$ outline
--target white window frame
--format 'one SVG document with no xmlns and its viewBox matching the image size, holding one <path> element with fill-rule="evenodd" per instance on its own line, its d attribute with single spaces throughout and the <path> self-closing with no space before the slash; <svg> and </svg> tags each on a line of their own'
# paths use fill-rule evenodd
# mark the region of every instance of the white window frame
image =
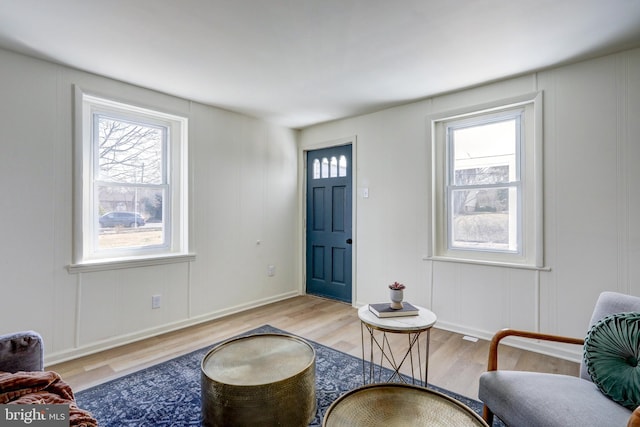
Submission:
<svg viewBox="0 0 640 427">
<path fill-rule="evenodd" d="M 542 91 L 531 94 L 435 115 L 430 118 L 431 130 L 433 187 L 432 196 L 431 258 L 437 260 L 492 264 L 538 269 L 544 268 L 542 224 L 543 212 L 542 177 Z M 517 182 L 511 183 L 518 193 L 517 202 L 513 205 L 517 208 L 516 223 L 510 231 L 518 238 L 517 250 L 492 250 L 480 248 L 469 248 L 451 247 L 451 236 L 449 195 L 450 191 L 449 182 L 453 160 L 450 155 L 447 129 L 451 127 L 461 127 L 493 121 L 516 116 L 520 117 L 521 134 L 520 139 L 520 147 L 516 154 L 519 178 Z"/>
<path fill-rule="evenodd" d="M 80 87 L 75 86 L 75 104 L 74 225 L 74 244 L 73 263 L 67 268 L 71 272 L 94 271 L 98 270 L 183 261 L 194 258 L 188 252 L 188 118 L 177 115 L 121 102 L 83 91 Z M 166 127 L 168 131 L 166 153 L 167 157 L 166 174 L 167 193 L 163 202 L 163 223 L 165 228 L 166 244 L 141 248 L 119 248 L 111 250 L 97 248 L 98 214 L 95 201 L 94 169 L 97 164 L 92 129 L 94 125 L 94 114 L 102 113 Z"/>
</svg>

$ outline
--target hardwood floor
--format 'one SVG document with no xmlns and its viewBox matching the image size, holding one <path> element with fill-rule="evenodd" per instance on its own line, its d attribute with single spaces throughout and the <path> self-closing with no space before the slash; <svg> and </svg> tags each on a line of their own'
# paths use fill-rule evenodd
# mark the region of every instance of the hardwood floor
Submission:
<svg viewBox="0 0 640 427">
<path fill-rule="evenodd" d="M 311 296 L 299 296 L 173 332 L 70 361 L 45 367 L 57 372 L 77 391 L 81 390 L 212 344 L 260 326 L 267 324 L 358 357 L 362 357 L 362 340 L 360 323 L 356 309 L 347 304 Z M 489 342 L 482 340 L 474 342 L 463 339 L 462 335 L 434 328 L 431 333 L 428 382 L 435 385 L 477 400 L 478 378 L 485 371 Z M 506 346 L 501 346 L 500 353 L 500 368 L 562 373 L 570 375 L 578 375 L 579 364 Z M 407 346 L 406 338 L 399 334 L 390 336 L 392 346 L 401 350 Z"/>
</svg>

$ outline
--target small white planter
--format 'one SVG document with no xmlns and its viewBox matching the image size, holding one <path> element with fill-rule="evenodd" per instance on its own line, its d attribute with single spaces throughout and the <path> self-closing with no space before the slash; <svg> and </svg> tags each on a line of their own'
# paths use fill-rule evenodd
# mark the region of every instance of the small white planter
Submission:
<svg viewBox="0 0 640 427">
<path fill-rule="evenodd" d="M 403 290 L 399 289 L 390 289 L 390 297 L 391 301 L 390 308 L 393 309 L 402 309 L 403 307 L 402 300 L 403 302 Z"/>
</svg>

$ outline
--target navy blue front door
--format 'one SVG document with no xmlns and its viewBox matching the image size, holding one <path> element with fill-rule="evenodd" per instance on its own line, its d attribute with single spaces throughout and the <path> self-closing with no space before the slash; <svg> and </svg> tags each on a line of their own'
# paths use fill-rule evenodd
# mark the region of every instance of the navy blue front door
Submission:
<svg viewBox="0 0 640 427">
<path fill-rule="evenodd" d="M 351 303 L 352 297 L 352 149 L 350 144 L 318 150 L 308 151 L 307 156 L 306 272 L 306 292 Z"/>
</svg>

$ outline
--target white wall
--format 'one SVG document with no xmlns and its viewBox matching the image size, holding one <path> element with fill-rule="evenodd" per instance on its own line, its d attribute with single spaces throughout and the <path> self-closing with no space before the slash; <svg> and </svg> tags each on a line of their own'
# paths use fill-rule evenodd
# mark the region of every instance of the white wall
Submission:
<svg viewBox="0 0 640 427">
<path fill-rule="evenodd" d="M 30 328 L 39 331 L 45 338 L 47 364 L 300 293 L 297 269 L 297 132 L 234 113 L 158 93 L 6 51 L 0 49 L 0 181 L 3 188 L 0 204 L 3 243 L 0 248 L 0 291 L 2 306 L 0 313 L 0 334 Z M 111 97 L 189 117 L 191 250 L 197 255 L 193 262 L 70 275 L 65 268 L 72 260 L 73 157 L 72 122 L 74 85 Z M 150 297 L 155 294 L 162 294 L 162 307 L 152 311 Z M 276 265 L 276 276 L 267 278 L 268 264 Z"/>
<path fill-rule="evenodd" d="M 303 276 L 300 229 L 302 190 L 298 175 L 298 150 L 357 135 L 357 205 L 355 302 L 359 304 L 386 299 L 387 284 L 397 279 L 407 284 L 406 298 L 432 308 L 439 315 L 439 327 L 484 337 L 505 326 L 533 329 L 582 337 L 596 296 L 605 289 L 640 295 L 640 193 L 637 188 L 640 183 L 640 49 L 486 85 L 363 116 L 311 127 L 299 133 L 240 115 L 0 50 L 0 181 L 3 188 L 0 209 L 3 242 L 0 246 L 0 333 L 35 328 L 45 337 L 47 364 L 300 293 Z M 70 275 L 65 268 L 72 260 L 72 84 L 113 97 L 186 115 L 190 120 L 190 187 L 191 247 L 196 256 L 195 262 Z M 428 115 L 538 90 L 544 91 L 544 195 L 545 256 L 548 272 L 426 261 L 429 245 L 431 172 Z M 163 294 L 163 308 L 151 310 L 152 294 Z M 578 352 L 550 349 L 555 354 L 578 358 Z M 276 277 L 266 277 L 268 264 L 277 265 Z M 360 190 L 368 186 L 371 196 L 363 200 Z"/>
<path fill-rule="evenodd" d="M 386 300 L 387 284 L 397 280 L 407 284 L 406 299 L 433 308 L 439 317 L 438 327 L 487 338 L 502 327 L 523 328 L 580 337 L 585 335 L 593 305 L 600 291 L 609 290 L 640 295 L 640 224 L 637 220 L 640 210 L 640 143 L 640 50 L 636 49 L 605 57 L 481 86 L 366 115 L 310 127 L 300 132 L 301 150 L 321 143 L 353 135 L 357 135 L 357 205 L 355 302 L 359 304 Z M 430 248 L 429 231 L 431 218 L 430 115 L 529 93 L 543 90 L 544 98 L 544 247 L 546 270 L 539 271 L 424 260 Z M 580 348 L 530 347 L 572 359 L 580 359 Z M 369 187 L 369 198 L 363 199 L 361 189 Z"/>
</svg>

